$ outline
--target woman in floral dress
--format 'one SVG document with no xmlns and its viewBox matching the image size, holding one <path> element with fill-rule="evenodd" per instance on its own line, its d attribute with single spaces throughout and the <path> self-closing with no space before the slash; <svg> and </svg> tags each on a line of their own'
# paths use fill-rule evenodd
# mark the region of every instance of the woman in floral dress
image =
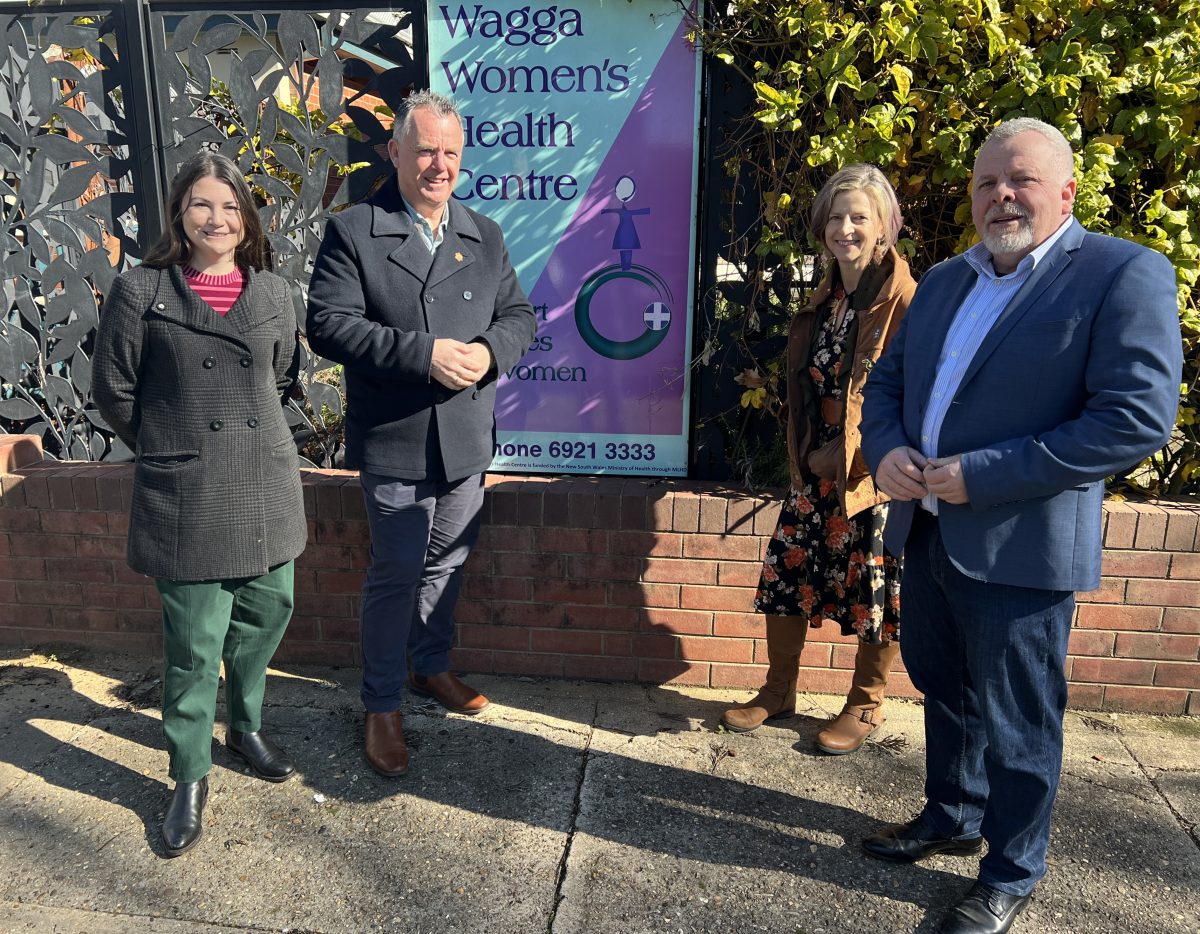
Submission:
<svg viewBox="0 0 1200 934">
<path fill-rule="evenodd" d="M 896 196 L 880 169 L 862 164 L 844 167 L 825 184 L 812 206 L 810 230 L 819 237 L 829 265 L 821 284 L 791 324 L 787 350 L 787 432 L 792 484 L 764 563 L 754 609 L 765 614 L 769 667 L 766 683 L 752 700 L 726 711 L 721 722 L 736 733 L 753 731 L 766 720 L 794 715 L 800 655 L 808 629 L 829 620 L 860 639 L 852 683 L 844 710 L 817 735 L 817 748 L 832 754 L 853 753 L 883 720 L 881 708 L 888 675 L 898 651 L 900 561 L 884 549 L 882 537 L 887 497 L 876 489 L 859 451 L 859 426 L 863 388 L 872 367 L 897 329 L 916 286 L 906 262 L 893 248 L 902 223 Z"/>
</svg>

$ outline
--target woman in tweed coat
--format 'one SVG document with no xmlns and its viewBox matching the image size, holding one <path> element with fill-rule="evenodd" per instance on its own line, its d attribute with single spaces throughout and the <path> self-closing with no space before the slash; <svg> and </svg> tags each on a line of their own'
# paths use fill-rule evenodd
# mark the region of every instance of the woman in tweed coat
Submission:
<svg viewBox="0 0 1200 934">
<path fill-rule="evenodd" d="M 295 772 L 289 757 L 260 732 L 266 669 L 290 619 L 293 605 L 293 562 L 307 543 L 297 455 L 280 403 L 298 368 L 295 314 L 287 285 L 266 270 L 266 243 L 250 191 L 238 168 L 225 157 L 203 152 L 185 163 L 173 181 L 166 207 L 167 229 L 141 265 L 118 276 L 104 304 L 93 357 L 95 402 L 110 426 L 136 454 L 128 547 L 129 566 L 154 578 L 162 599 L 164 635 L 163 723 L 175 790 L 162 825 L 163 844 L 169 857 L 189 850 L 200 838 L 220 668 L 224 660 L 229 723 L 225 745 L 266 781 L 284 781 Z"/>
</svg>

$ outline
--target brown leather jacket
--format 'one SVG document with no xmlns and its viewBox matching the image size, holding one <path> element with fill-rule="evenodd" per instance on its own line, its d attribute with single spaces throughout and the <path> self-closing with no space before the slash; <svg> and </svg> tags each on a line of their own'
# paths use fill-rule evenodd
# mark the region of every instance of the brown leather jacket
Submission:
<svg viewBox="0 0 1200 934">
<path fill-rule="evenodd" d="M 843 447 L 838 473 L 838 487 L 845 515 L 851 516 L 887 500 L 887 495 L 877 490 L 863 459 L 860 448 L 860 426 L 863 389 L 872 368 L 888 345 L 906 311 L 916 286 L 907 263 L 893 248 L 890 252 L 893 269 L 891 276 L 883 283 L 875 300 L 869 309 L 859 312 L 857 337 L 851 360 L 852 369 L 842 411 Z M 806 464 L 813 444 L 813 431 L 809 416 L 808 395 L 814 389 L 807 372 L 811 340 L 819 312 L 832 291 L 835 265 L 831 266 L 805 306 L 797 313 L 790 326 L 787 350 L 787 437 L 792 484 L 798 488 L 814 479 Z"/>
</svg>

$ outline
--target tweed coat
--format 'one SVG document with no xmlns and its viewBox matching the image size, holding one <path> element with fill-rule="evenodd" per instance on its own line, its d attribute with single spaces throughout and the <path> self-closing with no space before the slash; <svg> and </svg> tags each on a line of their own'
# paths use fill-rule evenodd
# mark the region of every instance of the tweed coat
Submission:
<svg viewBox="0 0 1200 934">
<path fill-rule="evenodd" d="M 852 516 L 888 500 L 888 496 L 876 488 L 860 449 L 860 426 L 863 391 L 873 367 L 898 329 L 916 288 L 909 266 L 895 249 L 889 251 L 892 273 L 881 285 L 870 307 L 857 313 L 855 346 L 847 352 L 850 371 L 843 398 L 842 417 L 842 450 L 838 466 L 838 488 L 845 516 Z M 828 271 L 806 304 L 795 316 L 790 326 L 787 349 L 787 435 L 792 484 L 799 489 L 805 482 L 805 462 L 813 441 L 812 423 L 808 413 L 815 390 L 807 370 L 811 343 L 819 312 L 826 303 L 832 291 L 836 264 L 831 263 Z"/>
<path fill-rule="evenodd" d="M 103 305 L 93 359 L 93 395 L 102 416 L 136 455 L 127 558 L 132 569 L 158 578 L 189 581 L 253 577 L 300 555 L 307 537 L 297 454 L 281 405 L 281 394 L 290 386 L 298 368 L 295 317 L 288 287 L 274 274 L 250 271 L 245 289 L 226 317 L 221 317 L 188 287 L 179 266 L 157 269 L 142 266 L 119 275 Z"/>
<path fill-rule="evenodd" d="M 498 224 L 451 199 L 445 238 L 433 256 L 417 232 L 393 177 L 368 201 L 337 214 L 328 223 L 310 284 L 307 337 L 313 351 L 344 366 L 348 399 L 346 467 L 403 479 L 423 479 L 440 464 L 449 482 L 483 472 L 492 461 L 495 435 L 494 407 L 498 375 L 515 366 L 527 350 L 537 328 L 534 313 L 515 275 Z M 476 384 L 455 392 L 430 378 L 433 343 L 438 338 L 486 342 L 496 363 L 492 371 Z"/>
</svg>

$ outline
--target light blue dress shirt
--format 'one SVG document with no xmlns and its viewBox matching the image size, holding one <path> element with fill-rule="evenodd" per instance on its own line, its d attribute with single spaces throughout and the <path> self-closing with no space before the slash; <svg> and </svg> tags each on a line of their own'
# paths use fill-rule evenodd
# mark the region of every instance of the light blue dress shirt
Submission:
<svg viewBox="0 0 1200 934">
<path fill-rule="evenodd" d="M 1069 216 L 1049 238 L 1024 257 L 1013 272 L 1002 276 L 995 272 L 990 251 L 981 242 L 968 249 L 962 256 L 977 273 L 977 281 L 958 310 L 949 328 L 938 360 L 937 371 L 923 421 L 919 448 L 926 457 L 936 457 L 941 428 L 948 410 L 975 355 L 1002 312 L 1013 299 L 1041 261 L 1069 227 L 1071 220 Z M 922 499 L 921 506 L 936 516 L 938 509 L 938 498 L 930 492 Z"/>
<path fill-rule="evenodd" d="M 441 219 L 436 230 L 432 228 L 428 221 L 413 208 L 401 194 L 401 199 L 407 212 L 412 219 L 416 229 L 431 254 L 436 255 L 436 251 L 443 241 L 448 224 L 450 209 L 448 202 L 444 207 Z"/>
</svg>

